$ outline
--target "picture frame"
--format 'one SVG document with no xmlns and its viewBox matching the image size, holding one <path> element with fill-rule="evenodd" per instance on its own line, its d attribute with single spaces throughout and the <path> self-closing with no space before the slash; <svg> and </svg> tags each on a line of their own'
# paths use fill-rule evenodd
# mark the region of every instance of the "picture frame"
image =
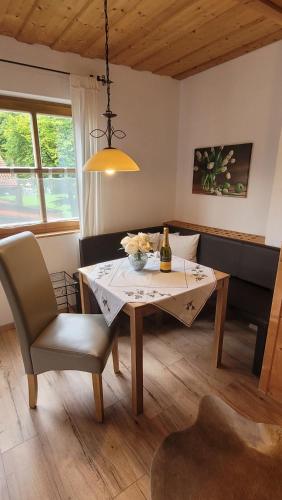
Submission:
<svg viewBox="0 0 282 500">
<path fill-rule="evenodd" d="M 192 190 L 192 194 L 200 194 L 216 196 L 232 196 L 242 198 L 247 198 L 251 158 L 253 143 L 243 143 L 239 144 L 202 147 L 194 149 L 193 179 Z"/>
</svg>

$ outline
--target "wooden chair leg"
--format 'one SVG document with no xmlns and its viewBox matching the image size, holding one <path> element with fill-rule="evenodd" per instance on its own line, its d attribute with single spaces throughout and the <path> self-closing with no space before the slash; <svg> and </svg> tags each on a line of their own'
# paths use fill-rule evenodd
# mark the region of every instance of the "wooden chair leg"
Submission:
<svg viewBox="0 0 282 500">
<path fill-rule="evenodd" d="M 93 373 L 92 376 L 94 394 L 96 418 L 97 422 L 102 423 L 104 418 L 103 394 L 102 377 L 102 375 Z"/>
<path fill-rule="evenodd" d="M 116 337 L 114 341 L 114 343 L 112 349 L 112 353 L 113 365 L 114 371 L 116 374 L 120 372 L 119 365 L 119 360 L 118 343 L 118 337 Z"/>
<path fill-rule="evenodd" d="M 29 398 L 29 407 L 32 409 L 36 408 L 37 402 L 38 388 L 37 375 L 32 374 L 28 374 L 27 376 L 28 380 Z"/>
</svg>

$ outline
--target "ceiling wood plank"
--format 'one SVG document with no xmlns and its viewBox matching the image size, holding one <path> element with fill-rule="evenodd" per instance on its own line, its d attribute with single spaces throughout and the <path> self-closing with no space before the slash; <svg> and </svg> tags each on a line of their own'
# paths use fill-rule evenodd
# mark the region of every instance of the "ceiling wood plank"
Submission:
<svg viewBox="0 0 282 500">
<path fill-rule="evenodd" d="M 54 50 L 65 51 L 69 50 L 68 46 L 73 44 L 73 35 L 78 29 L 79 24 L 84 15 L 90 18 L 90 8 L 94 9 L 93 8 L 93 0 L 87 0 L 87 2 L 76 12 L 74 16 L 64 28 L 64 29 L 60 31 L 55 39 L 51 45 Z M 101 17 L 101 9 L 99 14 Z M 98 28 L 101 29 L 101 27 Z"/>
<path fill-rule="evenodd" d="M 31 2 L 30 8 L 27 12 L 22 24 L 19 29 L 17 33 L 16 32 L 16 37 L 17 39 L 20 35 L 22 31 L 28 22 L 33 13 L 35 8 L 36 8 L 38 1 L 39 0 L 33 0 L 35 1 Z"/>
<path fill-rule="evenodd" d="M 0 8 L 0 13 L 3 9 L 3 14 L 0 23 L 0 30 L 1 34 L 9 36 L 16 37 L 20 31 L 22 27 L 28 18 L 37 0 L 10 0 L 5 9 L 6 0 L 2 4 L 2 0 L 0 0 L 1 7 Z"/>
<path fill-rule="evenodd" d="M 259 12 L 266 17 L 270 19 L 275 23 L 280 24 L 278 25 L 282 26 L 282 9 L 281 5 L 278 4 L 280 3 L 274 3 L 273 1 L 263 0 L 252 0 L 252 2 L 250 2 L 250 7 L 251 7 L 258 12 Z M 240 0 L 236 0 L 239 2 L 240 4 Z"/>
<path fill-rule="evenodd" d="M 104 10 L 103 1 L 99 0 L 91 0 L 85 8 L 78 12 L 74 19 L 60 35 L 52 45 L 53 49 L 57 50 L 78 52 L 82 55 L 96 40 L 102 38 L 104 44 Z M 109 3 L 108 13 L 109 21 L 111 27 L 130 12 L 136 5 L 140 3 L 140 0 L 131 0 L 129 3 L 128 0 L 112 0 Z"/>
<path fill-rule="evenodd" d="M 215 39 L 213 43 L 210 43 L 203 47 L 181 58 L 177 59 L 172 63 L 161 68 L 155 71 L 157 74 L 174 76 L 173 75 L 182 73 L 194 66 L 203 64 L 209 60 L 214 59 L 239 47 L 252 42 L 257 39 L 262 38 L 277 30 L 277 26 L 275 27 L 272 22 L 261 18 L 253 22 L 248 24 L 239 29 L 237 29 L 226 36 Z"/>
<path fill-rule="evenodd" d="M 238 5 L 226 11 L 209 22 L 202 25 L 197 29 L 190 30 L 175 42 L 169 45 L 149 58 L 133 65 L 134 69 L 144 69 L 152 71 L 160 68 L 160 60 L 163 67 L 172 63 L 176 60 L 177 53 L 177 60 L 207 45 L 217 39 L 220 33 L 220 37 L 228 36 L 232 32 L 241 29 L 242 27 L 259 19 L 257 13 L 250 9 L 242 9 Z"/>
<path fill-rule="evenodd" d="M 218 0 L 199 0 L 182 9 L 169 18 L 146 36 L 141 37 L 136 37 L 132 44 L 124 50 L 115 51 L 116 55 L 111 54 L 111 59 L 114 64 L 127 64 L 132 66 L 152 56 L 158 57 L 158 54 L 165 54 L 167 49 L 169 49 L 174 42 L 178 41 L 182 41 L 186 39 L 189 32 L 196 30 L 201 26 L 212 21 L 219 15 L 227 11 L 235 5 L 238 8 L 237 2 L 232 0 L 218 2 Z"/>
<path fill-rule="evenodd" d="M 242 47 L 249 52 L 261 41 L 271 43 L 272 37 L 276 40 L 282 26 L 282 0 L 109 0 L 110 44 L 110 61 L 115 63 L 174 77 L 196 71 L 220 61 L 240 52 Z M 104 58 L 104 0 L 0 0 L 0 34 L 7 35 L 27 43 L 41 43 L 63 52 L 67 51 L 94 58 Z"/>
<path fill-rule="evenodd" d="M 142 0 L 129 12 L 127 16 L 124 16 L 115 24 L 110 25 L 110 60 L 114 57 L 115 53 L 124 50 L 137 37 L 143 37 L 159 26 L 176 12 L 182 9 L 185 5 L 194 3 L 198 0 Z M 82 54 L 87 57 L 95 57 L 99 58 L 103 57 L 104 51 L 104 34 Z"/>
<path fill-rule="evenodd" d="M 39 0 L 33 9 L 30 16 L 21 30 L 17 37 L 18 40 L 30 43 L 42 43 L 50 46 L 56 39 L 58 35 L 58 30 L 63 31 L 68 24 L 73 20 L 78 10 L 84 7 L 86 3 L 89 3 L 89 0 L 76 0 L 75 4 L 72 0 L 62 0 L 55 2 L 52 0 Z M 56 20 L 60 20 L 59 27 Z"/>
<path fill-rule="evenodd" d="M 8 6 L 9 8 L 10 1 L 8 0 L 1 0 L 0 5 L 0 30 L 1 28 L 3 19 L 7 12 Z"/>
<path fill-rule="evenodd" d="M 278 30 L 262 38 L 260 38 L 252 42 L 248 43 L 233 50 L 199 65 L 193 67 L 181 73 L 173 75 L 175 79 L 181 80 L 204 71 L 228 61 L 239 57 L 250 52 L 275 42 L 282 39 L 282 30 Z"/>
<path fill-rule="evenodd" d="M 58 33 L 58 36 L 51 46 L 54 50 L 65 51 L 63 52 L 69 51 L 81 53 L 85 44 L 89 43 L 89 40 L 97 30 L 102 32 L 103 28 L 103 6 L 100 0 L 89 0 L 76 14 L 74 17 L 65 28 L 65 29 Z"/>
</svg>

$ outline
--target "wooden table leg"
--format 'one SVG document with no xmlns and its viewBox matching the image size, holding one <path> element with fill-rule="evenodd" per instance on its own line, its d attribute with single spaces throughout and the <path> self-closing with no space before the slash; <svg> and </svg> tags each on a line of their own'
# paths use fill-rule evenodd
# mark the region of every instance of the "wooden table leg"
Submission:
<svg viewBox="0 0 282 500">
<path fill-rule="evenodd" d="M 79 273 L 80 292 L 81 302 L 82 313 L 85 314 L 90 313 L 90 303 L 89 292 L 89 288 L 85 282 L 83 281 L 83 277 L 82 273 Z"/>
<path fill-rule="evenodd" d="M 229 277 L 226 277 L 221 283 L 221 287 L 217 291 L 216 313 L 215 318 L 215 336 L 214 340 L 213 363 L 214 367 L 219 367 L 221 364 L 222 352 L 224 332 L 224 326 L 226 314 L 227 300 L 228 293 Z"/>
<path fill-rule="evenodd" d="M 137 415 L 143 412 L 143 317 L 142 312 L 139 308 L 135 308 L 130 311 L 130 322 L 131 344 L 131 366 L 132 388 L 132 410 L 134 415 Z"/>
</svg>

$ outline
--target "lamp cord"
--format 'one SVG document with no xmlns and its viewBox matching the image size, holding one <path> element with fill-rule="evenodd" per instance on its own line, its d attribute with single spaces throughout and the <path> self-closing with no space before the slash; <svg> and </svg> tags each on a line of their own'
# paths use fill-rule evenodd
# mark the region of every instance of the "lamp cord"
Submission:
<svg viewBox="0 0 282 500">
<path fill-rule="evenodd" d="M 117 116 L 116 114 L 111 112 L 111 99 L 110 86 L 112 82 L 110 79 L 109 64 L 109 33 L 108 6 L 108 1 L 104 0 L 104 6 L 105 28 L 105 48 L 106 70 L 106 75 L 97 76 L 97 80 L 100 81 L 104 85 L 106 85 L 107 95 L 107 106 L 106 111 L 103 115 L 107 121 L 107 126 L 106 130 L 102 130 L 98 128 L 91 131 L 90 134 L 93 137 L 97 139 L 106 136 L 108 144 L 108 148 L 112 148 L 112 137 L 119 139 L 126 137 L 126 133 L 122 130 L 118 129 L 116 130 L 112 125 L 111 120 Z"/>
<path fill-rule="evenodd" d="M 110 90 L 111 80 L 110 82 L 109 67 L 109 31 L 108 10 L 108 4 L 107 0 L 104 0 L 104 6 L 105 26 L 105 46 L 106 66 L 106 75 L 107 95 L 107 111 L 110 112 L 111 99 Z"/>
</svg>

